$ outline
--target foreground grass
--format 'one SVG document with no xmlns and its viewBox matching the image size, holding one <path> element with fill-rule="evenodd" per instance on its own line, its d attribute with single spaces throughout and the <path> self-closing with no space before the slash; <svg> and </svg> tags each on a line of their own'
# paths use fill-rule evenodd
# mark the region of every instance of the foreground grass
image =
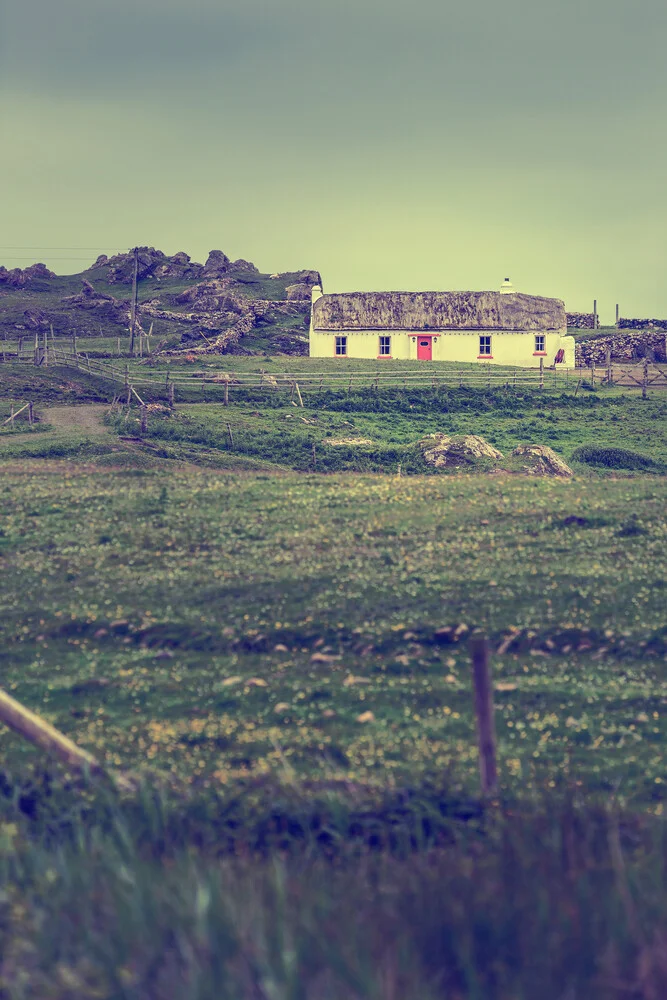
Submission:
<svg viewBox="0 0 667 1000">
<path fill-rule="evenodd" d="M 335 862 L 306 852 L 214 858 L 210 852 L 173 847 L 165 806 L 147 801 L 133 816 L 113 805 L 104 824 L 70 820 L 70 835 L 49 843 L 35 834 L 30 840 L 20 819 L 0 825 L 0 988 L 4 997 L 55 1000 L 114 998 L 213 1000 L 387 1000 L 400 997 L 428 1000 L 533 1000 L 634 998 L 652 1000 L 663 995 L 667 981 L 664 946 L 667 923 L 665 874 L 667 857 L 664 823 L 605 811 L 566 797 L 552 796 L 547 809 L 539 802 L 490 811 L 472 826 L 452 825 L 438 848 L 388 853 L 367 848 L 340 854 Z"/>
<path fill-rule="evenodd" d="M 361 477 L 86 469 L 54 462 L 46 469 L 30 463 L 3 471 L 1 610 L 4 682 L 17 697 L 112 764 L 132 766 L 142 759 L 214 787 L 287 768 L 296 775 L 385 785 L 389 782 L 416 784 L 428 775 L 447 773 L 452 790 L 468 793 L 476 787 L 476 762 L 465 637 L 475 626 L 486 630 L 497 647 L 516 629 L 517 637 L 496 660 L 501 764 L 508 789 L 566 777 L 587 787 L 610 788 L 622 777 L 624 795 L 660 809 L 663 796 L 665 719 L 665 479 L 658 477 L 565 483 L 510 477 Z M 35 759 L 32 751 L 4 732 L 0 744 L 9 767 L 19 771 Z"/>
</svg>

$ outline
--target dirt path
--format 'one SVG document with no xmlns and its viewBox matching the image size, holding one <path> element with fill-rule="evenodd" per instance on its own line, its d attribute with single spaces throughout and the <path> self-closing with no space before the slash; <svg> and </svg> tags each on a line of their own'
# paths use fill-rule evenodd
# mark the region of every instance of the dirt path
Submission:
<svg viewBox="0 0 667 1000">
<path fill-rule="evenodd" d="M 109 434 L 109 429 L 103 422 L 104 413 L 109 409 L 108 404 L 85 404 L 73 406 L 51 406 L 40 411 L 44 423 L 49 425 L 55 430 L 74 430 L 91 434 Z"/>
<path fill-rule="evenodd" d="M 38 407 L 37 414 L 44 429 L 38 436 L 29 432 L 11 434 L 0 438 L 0 450 L 3 442 L 46 441 L 72 433 L 80 437 L 107 435 L 111 431 L 103 422 L 104 415 L 108 408 L 108 404 L 82 404 L 82 405 Z"/>
</svg>

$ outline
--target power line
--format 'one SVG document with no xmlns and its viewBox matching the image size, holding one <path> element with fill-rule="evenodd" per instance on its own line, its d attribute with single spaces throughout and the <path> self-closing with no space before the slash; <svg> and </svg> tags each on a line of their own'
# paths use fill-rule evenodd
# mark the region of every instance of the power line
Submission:
<svg viewBox="0 0 667 1000">
<path fill-rule="evenodd" d="M 89 257 L 57 257 L 53 258 L 49 258 L 49 260 L 54 261 L 70 261 L 74 260 L 79 261 L 86 261 L 90 259 Z M 34 257 L 26 257 L 9 255 L 5 258 L 8 260 L 30 260 L 34 261 Z"/>
<path fill-rule="evenodd" d="M 9 250 L 13 249 L 26 250 L 46 250 L 69 251 L 77 251 L 112 250 L 117 250 L 117 247 L 104 246 L 90 247 L 55 247 L 39 246 L 17 245 L 0 245 L 0 250 Z"/>
</svg>

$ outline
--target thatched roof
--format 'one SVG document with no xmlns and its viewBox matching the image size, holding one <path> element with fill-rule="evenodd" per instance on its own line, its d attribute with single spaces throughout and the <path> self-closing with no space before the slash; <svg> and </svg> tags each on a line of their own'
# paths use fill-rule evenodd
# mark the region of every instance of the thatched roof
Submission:
<svg viewBox="0 0 667 1000">
<path fill-rule="evenodd" d="M 564 303 L 560 300 L 517 293 L 503 294 L 493 291 L 463 292 L 382 292 L 325 294 L 313 303 L 313 325 L 316 330 L 328 331 L 349 330 L 467 330 L 542 331 L 567 329 Z"/>
</svg>

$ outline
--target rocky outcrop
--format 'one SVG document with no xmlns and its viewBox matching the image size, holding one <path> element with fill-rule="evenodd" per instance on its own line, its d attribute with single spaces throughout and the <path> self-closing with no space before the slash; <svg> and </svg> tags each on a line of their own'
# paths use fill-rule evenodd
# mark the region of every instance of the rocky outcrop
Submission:
<svg viewBox="0 0 667 1000">
<path fill-rule="evenodd" d="M 476 435 L 451 436 L 441 433 L 435 433 L 425 437 L 417 442 L 426 463 L 437 468 L 455 468 L 482 465 L 486 467 L 491 463 L 495 463 L 503 458 L 502 453 L 481 437 Z"/>
<path fill-rule="evenodd" d="M 29 308 L 24 311 L 25 328 L 31 330 L 47 329 L 49 325 L 49 316 L 44 310 L 36 308 Z"/>
<path fill-rule="evenodd" d="M 293 284 L 289 285 L 286 288 L 287 299 L 290 301 L 311 301 L 312 287 L 309 283 L 303 282 Z"/>
<path fill-rule="evenodd" d="M 24 269 L 16 268 L 9 270 L 3 266 L 0 266 L 0 283 L 10 287 L 18 288 L 27 286 L 33 279 L 50 279 L 56 277 L 55 273 L 51 271 L 42 263 L 36 263 Z"/>
<path fill-rule="evenodd" d="M 252 262 L 240 258 L 233 261 L 221 250 L 210 250 L 204 265 L 191 260 L 183 251 L 170 256 L 152 247 L 139 247 L 137 253 L 137 275 L 139 286 L 136 333 L 145 332 L 153 323 L 157 339 L 179 335 L 190 351 L 221 352 L 231 349 L 242 351 L 241 341 L 257 328 L 265 351 L 268 336 L 272 349 L 293 353 L 308 353 L 307 329 L 310 312 L 310 288 L 322 279 L 315 270 L 283 272 L 270 281 Z M 130 303 L 135 261 L 134 251 L 109 256 L 102 254 L 80 276 L 81 290 L 72 295 L 72 276 L 58 277 L 40 263 L 24 270 L 0 268 L 0 330 L 39 329 L 53 322 L 56 334 L 73 330 L 97 332 L 106 336 L 127 335 L 130 319 Z M 48 312 L 39 308 L 39 293 L 49 291 Z M 280 297 L 267 299 L 264 294 Z"/>
<path fill-rule="evenodd" d="M 523 471 L 530 475 L 560 477 L 569 477 L 573 475 L 572 471 L 567 465 L 550 447 L 536 444 L 523 444 L 514 449 L 511 454 L 522 461 Z"/>
<path fill-rule="evenodd" d="M 140 281 L 151 277 L 157 279 L 169 278 L 179 280 L 198 279 L 202 274 L 204 269 L 203 265 L 191 262 L 190 256 L 183 251 L 167 257 L 163 252 L 151 247 L 139 247 L 137 255 L 137 276 Z M 107 267 L 106 282 L 111 283 L 131 284 L 133 280 L 135 256 L 133 251 L 109 257 L 101 266 L 96 262 L 95 267 L 103 266 Z"/>
<path fill-rule="evenodd" d="M 222 250 L 211 250 L 209 254 L 203 269 L 203 275 L 208 278 L 213 277 L 220 277 L 226 275 L 231 265 L 230 259 Z"/>
</svg>

